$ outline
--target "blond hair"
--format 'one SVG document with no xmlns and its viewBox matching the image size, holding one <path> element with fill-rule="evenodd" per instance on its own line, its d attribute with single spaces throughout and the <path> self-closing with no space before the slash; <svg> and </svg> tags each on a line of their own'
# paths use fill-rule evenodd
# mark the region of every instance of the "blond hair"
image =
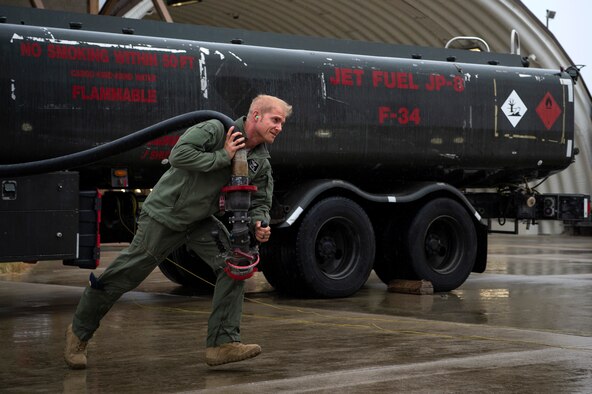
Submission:
<svg viewBox="0 0 592 394">
<path fill-rule="evenodd" d="M 258 110 L 262 115 L 272 110 L 277 107 L 281 108 L 285 113 L 287 119 L 292 113 L 292 106 L 285 102 L 285 101 L 274 96 L 261 94 L 254 98 L 250 106 L 249 110 L 249 114 L 256 110 Z"/>
</svg>

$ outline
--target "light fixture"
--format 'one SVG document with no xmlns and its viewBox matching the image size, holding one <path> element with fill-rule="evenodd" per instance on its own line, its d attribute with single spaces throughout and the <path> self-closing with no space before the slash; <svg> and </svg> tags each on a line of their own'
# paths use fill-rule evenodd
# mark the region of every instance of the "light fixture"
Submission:
<svg viewBox="0 0 592 394">
<path fill-rule="evenodd" d="M 200 0 L 167 0 L 167 4 L 168 6 L 177 7 L 192 4 L 197 3 L 202 1 Z"/>
<path fill-rule="evenodd" d="M 546 13 L 546 26 L 548 29 L 549 25 L 549 19 L 554 19 L 556 15 L 556 11 L 548 10 L 547 8 Z"/>
</svg>

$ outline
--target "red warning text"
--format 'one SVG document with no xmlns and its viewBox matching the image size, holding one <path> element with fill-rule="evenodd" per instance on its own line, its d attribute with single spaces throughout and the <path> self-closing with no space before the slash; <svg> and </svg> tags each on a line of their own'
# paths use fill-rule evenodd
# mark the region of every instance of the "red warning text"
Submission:
<svg viewBox="0 0 592 394">
<path fill-rule="evenodd" d="M 109 57 L 107 49 L 101 48 L 80 47 L 68 45 L 49 44 L 47 47 L 47 54 L 48 58 L 53 59 L 73 60 L 100 63 L 109 63 Z"/>
<path fill-rule="evenodd" d="M 419 81 L 419 76 L 411 72 L 401 71 L 395 71 L 373 70 L 367 74 L 364 69 L 356 68 L 345 68 L 335 67 L 332 74 L 329 78 L 330 85 L 351 86 L 360 87 L 365 85 L 369 85 L 376 89 L 380 88 L 406 90 L 422 90 L 437 92 L 447 90 L 452 90 L 459 93 L 464 91 L 465 87 L 463 77 L 459 75 L 451 76 L 446 76 L 438 74 L 432 74 L 427 77 L 427 81 Z"/>
<path fill-rule="evenodd" d="M 165 68 L 193 69 L 194 65 L 194 56 L 181 55 L 169 54 L 164 54 L 162 57 L 162 66 Z"/>
<path fill-rule="evenodd" d="M 425 84 L 425 89 L 429 91 L 439 91 L 446 88 L 453 88 L 457 92 L 461 92 L 465 90 L 464 81 L 463 77 L 459 76 L 455 76 L 451 79 L 439 74 L 432 74 L 429 78 L 429 82 Z"/>
<path fill-rule="evenodd" d="M 410 123 L 417 125 L 419 125 L 421 121 L 420 111 L 419 108 L 408 108 L 406 107 L 392 108 L 388 106 L 380 106 L 378 109 L 378 113 L 379 123 L 382 124 L 397 122 L 402 125 L 406 125 Z"/>
<path fill-rule="evenodd" d="M 364 74 L 364 70 L 360 69 L 342 68 L 334 68 L 334 75 L 329 78 L 329 80 L 332 85 L 357 86 L 362 86 L 362 77 Z"/>
<path fill-rule="evenodd" d="M 72 99 L 76 100 L 93 101 L 112 101 L 123 102 L 146 103 L 157 103 L 157 95 L 155 89 L 129 88 L 93 86 L 72 85 Z"/>
<path fill-rule="evenodd" d="M 374 87 L 383 86 L 389 89 L 395 89 L 393 88 L 403 89 L 407 89 L 416 90 L 420 88 L 414 81 L 412 73 L 404 72 L 389 72 L 377 70 L 373 70 L 372 75 L 372 86 Z"/>
<path fill-rule="evenodd" d="M 168 53 L 160 54 L 141 49 L 134 50 L 110 49 L 100 47 L 58 44 L 48 44 L 45 48 L 45 53 L 47 58 L 55 60 L 64 60 L 95 63 L 114 63 L 120 65 L 126 65 L 150 67 L 160 67 L 170 69 L 193 69 L 195 64 L 193 56 Z M 20 56 L 40 58 L 44 53 L 44 48 L 39 42 L 20 42 Z"/>
</svg>

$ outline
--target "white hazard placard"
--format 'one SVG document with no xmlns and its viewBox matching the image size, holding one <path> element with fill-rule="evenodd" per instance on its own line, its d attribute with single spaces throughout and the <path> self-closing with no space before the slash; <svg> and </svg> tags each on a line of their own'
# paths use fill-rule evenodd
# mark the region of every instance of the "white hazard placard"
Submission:
<svg viewBox="0 0 592 394">
<path fill-rule="evenodd" d="M 516 92 L 514 89 L 502 106 L 502 111 L 506 116 L 509 121 L 514 128 L 518 124 L 524 115 L 527 111 L 527 107 Z"/>
</svg>

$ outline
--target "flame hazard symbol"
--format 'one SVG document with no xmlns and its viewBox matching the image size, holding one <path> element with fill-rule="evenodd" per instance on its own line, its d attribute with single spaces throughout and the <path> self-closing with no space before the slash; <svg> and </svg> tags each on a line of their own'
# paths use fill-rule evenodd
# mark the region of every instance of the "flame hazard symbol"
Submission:
<svg viewBox="0 0 592 394">
<path fill-rule="evenodd" d="M 553 126 L 559 116 L 561 115 L 562 111 L 560 107 L 550 93 L 548 91 L 536 108 L 536 112 L 539 116 L 545 126 L 548 130 Z"/>
</svg>

